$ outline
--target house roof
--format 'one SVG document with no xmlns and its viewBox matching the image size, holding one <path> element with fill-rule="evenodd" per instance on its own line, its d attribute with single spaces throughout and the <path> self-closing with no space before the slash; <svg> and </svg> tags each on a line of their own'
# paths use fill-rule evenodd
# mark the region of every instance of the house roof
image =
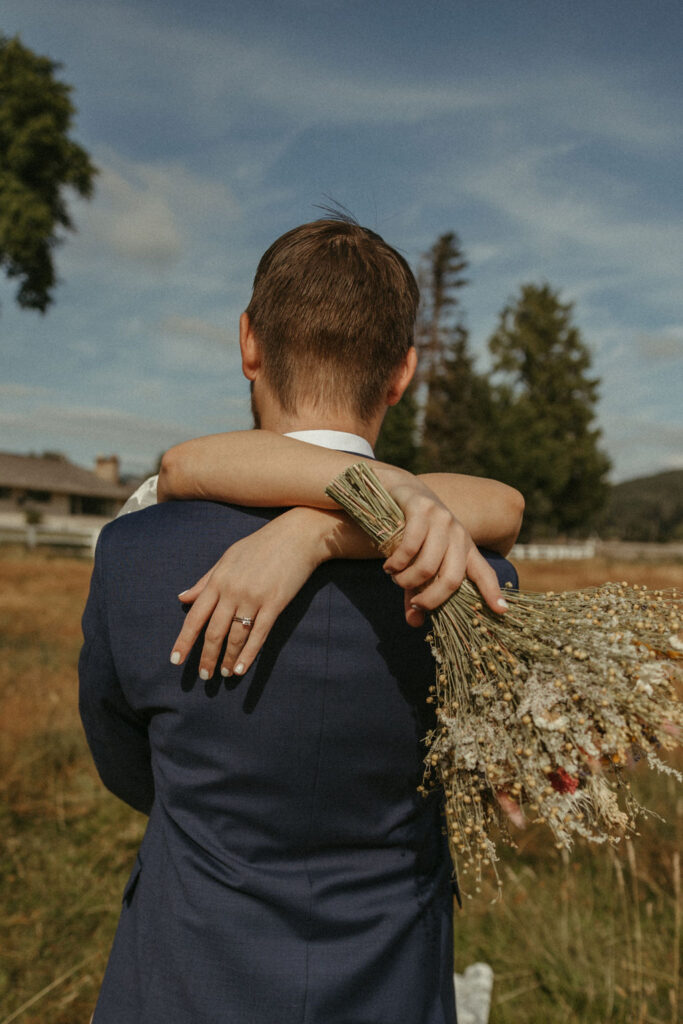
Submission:
<svg viewBox="0 0 683 1024">
<path fill-rule="evenodd" d="M 31 455 L 19 455 L 0 452 L 0 486 L 48 491 L 56 493 L 107 498 L 122 500 L 126 499 L 134 488 L 127 485 L 111 483 L 100 478 L 94 472 L 75 465 L 63 456 L 42 457 Z"/>
</svg>

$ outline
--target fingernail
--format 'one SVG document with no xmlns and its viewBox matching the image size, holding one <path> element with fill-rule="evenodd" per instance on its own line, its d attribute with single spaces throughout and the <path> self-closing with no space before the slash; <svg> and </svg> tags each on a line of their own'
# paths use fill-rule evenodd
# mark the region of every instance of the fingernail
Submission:
<svg viewBox="0 0 683 1024">
<path fill-rule="evenodd" d="M 230 677 L 232 673 L 229 669 L 224 666 L 222 666 L 220 670 L 220 673 L 222 677 L 227 678 L 225 677 Z"/>
<path fill-rule="evenodd" d="M 188 589 L 182 591 L 177 595 L 179 599 L 180 598 L 181 598 L 188 593 Z"/>
<path fill-rule="evenodd" d="M 210 678 L 208 670 L 207 670 L 203 668 L 199 670 L 199 676 L 203 681 L 207 681 Z"/>
<path fill-rule="evenodd" d="M 236 674 L 240 675 L 244 673 L 245 669 L 245 667 L 243 663 L 239 663 L 235 666 L 234 670 L 235 674 Z"/>
<path fill-rule="evenodd" d="M 179 664 L 181 660 L 181 655 L 179 651 L 173 651 L 170 657 L 171 663 L 175 665 Z"/>
<path fill-rule="evenodd" d="M 509 607 L 508 603 L 502 598 L 501 598 L 497 600 L 496 605 L 503 610 L 507 610 Z"/>
</svg>

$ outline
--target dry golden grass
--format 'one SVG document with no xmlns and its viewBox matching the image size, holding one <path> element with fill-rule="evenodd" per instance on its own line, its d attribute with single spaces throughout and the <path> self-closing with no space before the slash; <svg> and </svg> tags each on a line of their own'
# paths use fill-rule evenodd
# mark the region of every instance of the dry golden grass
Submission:
<svg viewBox="0 0 683 1024">
<path fill-rule="evenodd" d="M 17 739 L 44 729 L 57 729 L 77 724 L 77 711 L 73 681 L 73 667 L 81 642 L 80 619 L 90 576 L 91 564 L 72 559 L 36 560 L 17 559 L 0 563 L 0 643 L 4 652 L 0 664 L 0 710 L 5 734 Z"/>
<path fill-rule="evenodd" d="M 645 585 L 652 588 L 683 587 L 683 568 L 680 564 L 652 563 L 638 563 L 595 558 L 588 560 L 547 561 L 523 561 L 517 564 L 521 589 L 543 591 L 551 589 L 555 591 L 579 589 L 600 585 L 609 581 L 627 581 L 631 584 Z"/>
<path fill-rule="evenodd" d="M 85 1024 L 92 1010 L 117 919 L 122 889 L 144 827 L 144 819 L 105 792 L 95 776 L 78 721 L 76 664 L 80 642 L 80 617 L 87 593 L 91 564 L 73 559 L 0 553 L 0 1024 Z M 491 906 L 481 897 L 456 915 L 456 969 L 483 958 L 493 966 L 496 978 L 491 1024 L 604 1024 L 677 1024 L 679 1007 L 678 968 L 681 926 L 679 851 L 683 802 L 672 780 L 637 772 L 634 781 L 645 802 L 668 820 L 646 819 L 640 839 L 618 852 L 583 848 L 564 860 L 540 831 L 530 829 L 517 837 L 519 850 L 506 852 L 502 866 L 505 880 L 504 901 Z M 522 585 L 531 589 L 568 589 L 621 578 L 658 587 L 678 581 L 667 566 L 573 563 L 520 563 Z"/>
<path fill-rule="evenodd" d="M 76 665 L 81 641 L 80 620 L 87 593 L 92 564 L 74 559 L 15 555 L 0 555 L 0 885 L 2 913 L 0 920 L 0 1022 L 16 1019 L 23 1024 L 75 1024 L 89 1020 L 116 922 L 122 884 L 141 833 L 140 817 L 104 792 L 92 767 L 78 717 Z M 62 980 L 29 1006 L 25 1005 L 57 979 Z"/>
</svg>

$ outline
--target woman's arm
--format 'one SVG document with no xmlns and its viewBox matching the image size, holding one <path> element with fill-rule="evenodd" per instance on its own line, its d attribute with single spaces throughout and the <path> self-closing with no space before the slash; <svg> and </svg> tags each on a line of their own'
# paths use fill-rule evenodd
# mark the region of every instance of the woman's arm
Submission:
<svg viewBox="0 0 683 1024">
<path fill-rule="evenodd" d="M 172 448 L 163 456 L 157 489 L 158 500 L 203 498 L 250 506 L 278 507 L 295 505 L 331 509 L 337 506 L 324 492 L 329 481 L 359 460 L 359 456 L 323 448 L 267 431 L 252 430 L 208 436 L 189 441 Z M 453 474 L 429 474 L 420 478 L 460 522 L 478 545 L 489 547 L 503 555 L 508 553 L 520 529 L 524 503 L 520 493 L 507 485 L 489 479 Z M 415 476 L 403 470 L 380 462 L 372 462 L 373 468 L 384 485 L 394 497 L 401 486 L 415 487 Z"/>
<path fill-rule="evenodd" d="M 199 671 L 207 678 L 213 674 L 223 643 L 228 636 L 221 672 L 245 672 L 263 643 L 275 619 L 317 566 L 329 558 L 378 558 L 376 547 L 345 515 L 324 506 L 334 506 L 324 489 L 328 481 L 360 458 L 263 431 L 249 431 L 197 439 L 170 450 L 163 458 L 159 483 L 159 499 L 200 497 L 254 505 L 296 505 L 265 527 L 229 548 L 213 569 L 179 597 L 192 606 L 173 650 L 173 662 L 181 664 L 208 621 Z M 524 502 L 517 491 L 491 480 L 438 473 L 420 479 L 400 469 L 373 461 L 373 468 L 405 513 L 406 527 L 400 546 L 384 561 L 384 568 L 404 591 L 406 616 L 409 625 L 421 625 L 425 612 L 436 608 L 454 592 L 466 576 L 478 586 L 487 604 L 498 613 L 505 610 L 496 575 L 477 549 L 475 542 L 506 554 L 517 536 Z M 233 619 L 237 614 L 254 619 L 254 626 L 248 631 Z"/>
<path fill-rule="evenodd" d="M 249 668 L 280 613 L 321 563 L 331 558 L 377 558 L 377 550 L 365 533 L 342 512 L 303 507 L 289 509 L 255 532 L 232 544 L 212 569 L 178 598 L 191 606 L 171 654 L 173 664 L 182 664 L 206 623 L 206 628 L 199 668 L 201 679 L 211 679 L 221 658 L 221 675 L 240 675 Z M 489 606 L 499 614 L 506 609 L 495 572 L 480 553 L 463 527 L 438 500 L 417 494 L 407 499 L 414 507 L 406 512 L 406 551 L 397 550 L 383 565 L 403 591 L 407 624 L 419 627 L 426 613 L 441 605 L 459 586 L 465 576 L 475 583 Z M 253 624 L 246 628 L 235 617 L 247 617 Z"/>
</svg>

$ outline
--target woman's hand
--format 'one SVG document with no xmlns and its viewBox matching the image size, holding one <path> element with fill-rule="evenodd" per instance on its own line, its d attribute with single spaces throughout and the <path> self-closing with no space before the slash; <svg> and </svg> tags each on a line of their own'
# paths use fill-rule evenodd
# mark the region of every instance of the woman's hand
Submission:
<svg viewBox="0 0 683 1024">
<path fill-rule="evenodd" d="M 425 612 L 437 608 L 455 592 L 466 577 L 478 587 L 486 604 L 496 613 L 503 613 L 508 607 L 501 593 L 496 573 L 480 553 L 468 531 L 442 502 L 415 477 L 408 481 L 401 477 L 397 483 L 387 480 L 387 488 L 404 513 L 405 525 L 401 542 L 384 563 L 384 568 L 405 592 L 406 621 L 416 627 L 423 623 Z"/>
<path fill-rule="evenodd" d="M 213 675 L 226 635 L 228 640 L 220 671 L 225 676 L 243 673 L 249 668 L 268 635 L 278 615 L 295 596 L 318 565 L 330 558 L 377 558 L 378 552 L 368 537 L 342 513 L 312 508 L 291 508 L 260 529 L 232 545 L 210 571 L 178 597 L 192 606 L 170 656 L 175 665 L 183 662 L 207 622 L 199 675 L 206 680 Z M 506 608 L 495 573 L 478 551 L 466 529 L 426 486 L 404 473 L 386 481 L 407 519 L 401 544 L 384 563 L 384 568 L 404 591 L 407 624 L 421 626 L 426 612 L 439 607 L 458 588 L 466 576 L 476 584 L 490 608 L 501 614 Z M 234 620 L 238 617 L 254 621 L 246 624 Z"/>
<path fill-rule="evenodd" d="M 183 604 L 192 604 L 172 651 L 171 660 L 175 665 L 183 663 L 205 625 L 206 629 L 199 670 L 202 680 L 213 676 L 226 636 L 228 640 L 220 670 L 224 677 L 246 672 L 264 643 L 277 617 L 302 587 L 318 565 L 330 556 L 327 541 L 330 529 L 327 517 L 332 514 L 320 510 L 290 509 L 258 530 L 231 545 L 212 569 L 187 590 L 178 595 Z M 235 621 L 237 617 L 253 620 L 251 625 Z"/>
</svg>

